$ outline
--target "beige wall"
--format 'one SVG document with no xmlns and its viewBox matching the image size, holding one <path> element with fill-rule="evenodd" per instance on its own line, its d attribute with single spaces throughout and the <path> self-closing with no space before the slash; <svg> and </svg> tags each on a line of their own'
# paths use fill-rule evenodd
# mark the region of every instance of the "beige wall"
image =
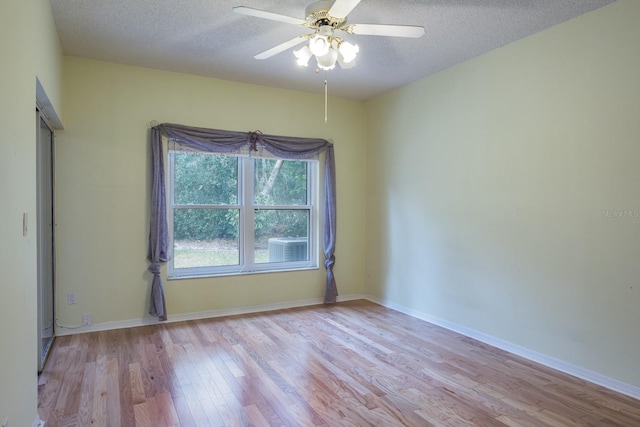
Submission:
<svg viewBox="0 0 640 427">
<path fill-rule="evenodd" d="M 31 426 L 37 414 L 37 402 L 36 255 L 36 125 L 35 114 L 37 77 L 57 112 L 60 110 L 60 89 L 61 55 L 48 0 L 28 1 L 10 0 L 0 2 L 0 55 L 2 62 L 0 69 L 0 128 L 3 132 L 0 141 L 0 353 L 0 424 L 8 417 L 10 426 Z M 23 212 L 28 216 L 28 234 L 23 237 L 22 230 Z"/>
<path fill-rule="evenodd" d="M 336 146 L 339 220 L 336 274 L 341 295 L 365 294 L 482 332 L 640 387 L 638 326 L 640 322 L 640 217 L 639 119 L 640 101 L 639 1 L 624 0 L 366 103 L 331 98 L 329 123 L 324 125 L 322 95 L 287 91 L 74 58 L 62 60 L 47 0 L 0 2 L 0 56 L 7 59 L 0 69 L 0 198 L 0 264 L 0 343 L 0 423 L 8 416 L 12 426 L 31 425 L 37 411 L 36 356 L 35 126 L 34 113 L 36 76 L 42 84 L 57 114 L 64 115 L 65 130 L 57 132 L 58 316 L 63 323 L 80 323 L 82 313 L 92 313 L 94 323 L 126 321 L 146 317 L 149 280 L 146 258 L 149 174 L 148 127 L 151 120 L 236 130 L 332 138 Z M 325 272 L 318 271 L 165 282 L 170 315 L 263 305 L 321 297 Z M 66 291 L 76 291 L 79 304 L 66 306 Z M 30 233 L 22 237 L 22 212 L 28 213 Z"/>
<path fill-rule="evenodd" d="M 150 277 L 146 263 L 149 208 L 149 151 L 148 132 L 150 120 L 240 131 L 260 130 L 264 133 L 334 139 L 338 186 L 338 233 L 336 273 L 340 295 L 362 294 L 364 290 L 364 210 L 365 204 L 364 103 L 331 97 L 328 125 L 324 123 L 324 99 L 322 95 L 281 90 L 174 73 L 67 57 L 64 72 L 65 129 L 57 135 L 58 313 L 62 323 L 79 324 L 83 313 L 91 313 L 94 323 L 136 320 L 147 316 Z M 312 271 L 164 281 L 169 316 L 199 312 L 284 303 L 319 298 L 324 294 L 325 272 L 324 267 Z M 78 304 L 70 306 L 66 304 L 67 291 L 76 292 Z"/>
<path fill-rule="evenodd" d="M 382 300 L 480 332 L 599 373 L 631 385 L 640 386 L 640 261 L 640 49 L 640 1 L 623 0 L 368 102 L 367 197 L 367 292 Z"/>
</svg>

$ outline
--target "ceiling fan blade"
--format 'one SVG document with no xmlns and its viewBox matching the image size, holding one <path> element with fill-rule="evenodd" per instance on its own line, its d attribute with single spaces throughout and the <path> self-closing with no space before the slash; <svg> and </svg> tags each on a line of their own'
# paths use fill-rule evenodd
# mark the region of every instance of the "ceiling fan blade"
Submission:
<svg viewBox="0 0 640 427">
<path fill-rule="evenodd" d="M 248 7 L 242 6 L 236 6 L 238 7 L 233 7 L 233 11 L 240 14 L 262 18 L 291 24 L 296 25 L 302 25 L 306 23 L 305 20 L 265 11 Z"/>
<path fill-rule="evenodd" d="M 347 17 L 348 14 L 358 5 L 361 0 L 336 0 L 330 9 L 328 13 L 331 17 L 337 18 L 341 19 Z"/>
<path fill-rule="evenodd" d="M 266 59 L 271 57 L 303 42 L 308 39 L 307 35 L 302 35 L 274 47 L 256 55 L 255 55 L 254 59 Z"/>
<path fill-rule="evenodd" d="M 396 25 L 374 24 L 350 24 L 344 30 L 351 34 L 362 35 L 389 36 L 396 37 L 419 38 L 425 34 L 424 27 L 418 26 Z"/>
</svg>

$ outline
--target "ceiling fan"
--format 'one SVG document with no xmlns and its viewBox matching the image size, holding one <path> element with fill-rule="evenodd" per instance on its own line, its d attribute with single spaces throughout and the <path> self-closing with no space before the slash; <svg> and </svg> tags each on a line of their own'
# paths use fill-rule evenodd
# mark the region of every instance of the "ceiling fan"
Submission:
<svg viewBox="0 0 640 427">
<path fill-rule="evenodd" d="M 241 14 L 302 26 L 313 32 L 301 35 L 256 55 L 255 59 L 266 59 L 302 43 L 308 41 L 307 45 L 294 52 L 298 65 L 307 66 L 311 57 L 315 57 L 318 67 L 325 70 L 332 70 L 337 62 L 343 68 L 352 68 L 355 64 L 355 58 L 359 50 L 358 45 L 350 43 L 335 35 L 335 31 L 341 31 L 353 35 L 367 35 L 418 38 L 425 34 L 424 27 L 420 26 L 376 24 L 347 24 L 347 16 L 362 0 L 322 0 L 313 3 L 306 8 L 305 19 L 301 19 L 243 6 L 233 7 L 234 12 Z"/>
</svg>

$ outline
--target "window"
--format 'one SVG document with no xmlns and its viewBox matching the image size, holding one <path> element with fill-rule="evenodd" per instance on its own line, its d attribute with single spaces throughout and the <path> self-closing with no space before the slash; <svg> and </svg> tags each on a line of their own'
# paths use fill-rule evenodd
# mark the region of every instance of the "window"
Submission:
<svg viewBox="0 0 640 427">
<path fill-rule="evenodd" d="M 169 149 L 169 204 L 168 215 L 170 242 L 173 248 L 173 256 L 168 267 L 169 277 L 174 278 L 314 268 L 318 266 L 316 245 L 317 225 L 317 160 L 306 161 L 186 151 Z"/>
</svg>

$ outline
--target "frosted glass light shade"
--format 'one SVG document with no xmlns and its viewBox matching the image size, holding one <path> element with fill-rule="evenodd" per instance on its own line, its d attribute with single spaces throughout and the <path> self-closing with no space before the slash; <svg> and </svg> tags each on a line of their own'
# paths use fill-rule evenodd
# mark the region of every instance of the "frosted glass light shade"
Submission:
<svg viewBox="0 0 640 427">
<path fill-rule="evenodd" d="M 295 56 L 297 59 L 297 63 L 298 65 L 307 67 L 310 59 L 313 55 L 310 49 L 307 45 L 304 46 L 298 50 L 293 52 Z"/>
<path fill-rule="evenodd" d="M 339 52 L 342 57 L 342 61 L 345 63 L 350 63 L 355 59 L 356 55 L 359 51 L 359 46 L 352 44 L 348 42 L 342 42 L 339 47 Z"/>
<path fill-rule="evenodd" d="M 339 55 L 338 58 L 338 63 L 342 69 L 348 69 L 353 68 L 356 66 L 356 62 L 357 61 L 353 60 L 349 62 L 345 62 L 342 57 L 342 55 Z"/>
<path fill-rule="evenodd" d="M 338 50 L 331 48 L 325 55 L 321 56 L 316 56 L 316 60 L 319 67 L 324 70 L 330 70 L 334 68 L 338 57 Z"/>
<path fill-rule="evenodd" d="M 327 54 L 330 48 L 330 43 L 327 37 L 320 35 L 316 34 L 310 39 L 309 44 L 309 48 L 313 55 L 317 57 L 323 56 Z"/>
</svg>

